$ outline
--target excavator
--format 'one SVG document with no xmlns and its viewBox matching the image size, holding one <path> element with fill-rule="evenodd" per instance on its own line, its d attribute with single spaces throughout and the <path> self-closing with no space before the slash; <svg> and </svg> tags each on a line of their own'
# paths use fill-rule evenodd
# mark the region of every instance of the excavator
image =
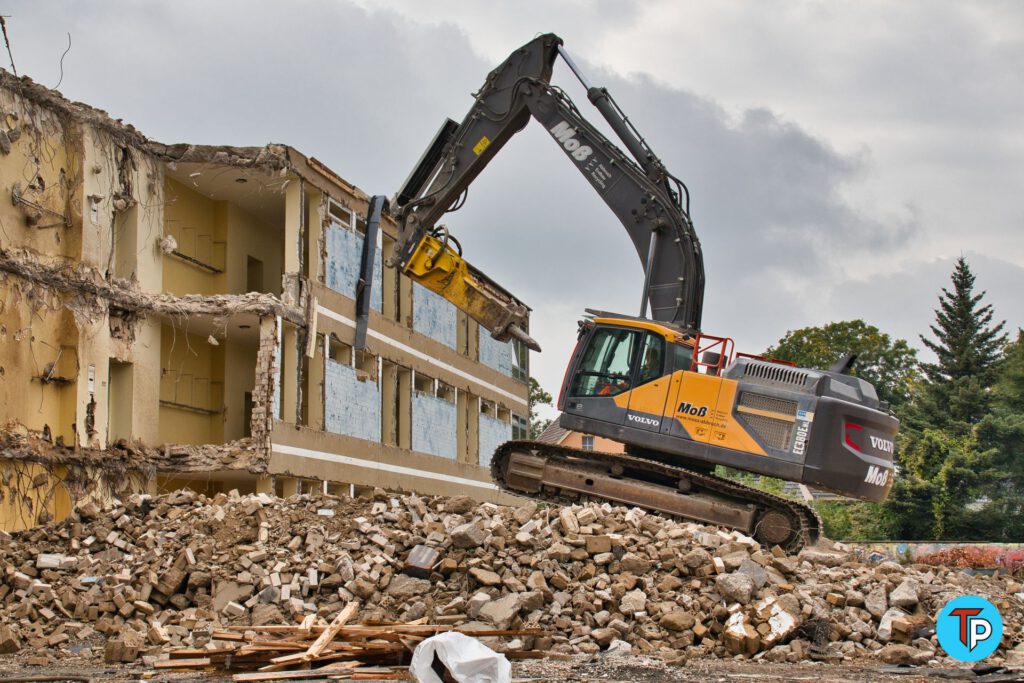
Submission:
<svg viewBox="0 0 1024 683">
<path fill-rule="evenodd" d="M 736 529 L 766 544 L 792 551 L 817 542 L 822 524 L 811 507 L 714 474 L 718 466 L 804 484 L 869 501 L 884 501 L 893 483 L 894 440 L 900 424 L 869 382 L 850 374 L 853 358 L 847 356 L 828 369 L 799 368 L 788 362 L 737 352 L 732 338 L 707 334 L 701 328 L 705 276 L 700 243 L 690 219 L 688 188 L 668 170 L 605 88 L 591 86 L 556 35 L 545 33 L 518 49 L 489 74 L 462 122 L 446 120 L 399 191 L 390 200 L 378 195 L 371 200 L 367 224 L 375 235 L 384 211 L 393 213 L 400 230 L 387 264 L 456 305 L 502 341 L 516 340 L 539 352 L 539 346 L 527 333 L 528 308 L 463 258 L 459 242 L 438 220 L 461 205 L 469 185 L 513 136 L 535 118 L 618 218 L 634 244 L 645 274 L 639 316 L 589 310 L 579 323 L 578 342 L 568 365 L 558 399 L 560 427 L 621 442 L 624 453 L 605 453 L 525 440 L 505 442 L 491 459 L 492 476 L 502 490 L 551 502 L 598 500 L 639 507 L 656 513 Z M 551 83 L 554 62 L 561 56 L 625 150 L 588 122 L 565 92 Z M 365 272 L 356 305 L 364 331 L 370 278 Z"/>
</svg>

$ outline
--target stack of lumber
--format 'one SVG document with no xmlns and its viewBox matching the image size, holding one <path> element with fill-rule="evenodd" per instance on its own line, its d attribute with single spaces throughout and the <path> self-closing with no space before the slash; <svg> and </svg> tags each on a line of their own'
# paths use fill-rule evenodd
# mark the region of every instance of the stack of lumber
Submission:
<svg viewBox="0 0 1024 683">
<path fill-rule="evenodd" d="M 235 674 L 233 681 L 245 682 L 324 678 L 329 680 L 392 679 L 409 679 L 407 664 L 416 645 L 426 638 L 445 631 L 460 631 L 450 626 L 427 624 L 424 618 L 413 623 L 347 624 L 358 611 L 358 604 L 352 601 L 329 624 L 316 622 L 316 616 L 310 615 L 297 625 L 232 626 L 212 633 L 209 646 L 204 648 L 182 648 L 169 651 L 169 659 L 154 664 L 158 670 L 239 670 L 252 672 Z M 537 630 L 494 630 L 461 631 L 475 637 L 528 636 L 543 635 Z M 506 654 L 514 658 L 535 658 L 545 656 L 541 652 L 520 650 Z"/>
</svg>

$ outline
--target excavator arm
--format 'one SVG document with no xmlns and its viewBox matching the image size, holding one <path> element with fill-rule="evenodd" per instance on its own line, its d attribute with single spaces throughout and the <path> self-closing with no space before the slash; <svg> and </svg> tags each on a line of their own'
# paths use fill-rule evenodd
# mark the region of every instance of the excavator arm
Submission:
<svg viewBox="0 0 1024 683">
<path fill-rule="evenodd" d="M 393 201 L 400 230 L 393 257 L 387 263 L 458 306 L 503 341 L 516 337 L 538 351 L 539 347 L 526 333 L 527 307 L 463 259 L 457 242 L 438 221 L 458 203 L 470 184 L 507 142 L 533 118 L 541 124 L 621 222 L 633 242 L 645 273 L 640 315 L 645 315 L 649 303 L 651 319 L 672 323 L 696 333 L 700 328 L 704 283 L 703 256 L 684 202 L 686 187 L 671 175 L 604 89 L 589 86 L 563 48 L 561 38 L 546 33 L 516 51 L 489 75 L 476 96 L 474 105 L 460 124 L 447 120 Z M 564 92 L 550 84 L 554 62 L 560 53 L 587 89 L 588 97 L 629 151 L 630 157 L 587 121 Z"/>
</svg>

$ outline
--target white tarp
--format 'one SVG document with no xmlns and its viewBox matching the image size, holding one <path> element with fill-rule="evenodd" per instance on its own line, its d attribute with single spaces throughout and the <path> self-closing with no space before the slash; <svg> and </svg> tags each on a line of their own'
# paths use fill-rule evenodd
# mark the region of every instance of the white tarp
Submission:
<svg viewBox="0 0 1024 683">
<path fill-rule="evenodd" d="M 457 632 L 445 632 L 426 639 L 417 646 L 413 654 L 410 666 L 410 671 L 419 683 L 442 683 L 442 679 L 432 669 L 435 653 L 458 683 L 511 683 L 511 664 L 504 655 L 493 651 L 476 639 Z"/>
</svg>

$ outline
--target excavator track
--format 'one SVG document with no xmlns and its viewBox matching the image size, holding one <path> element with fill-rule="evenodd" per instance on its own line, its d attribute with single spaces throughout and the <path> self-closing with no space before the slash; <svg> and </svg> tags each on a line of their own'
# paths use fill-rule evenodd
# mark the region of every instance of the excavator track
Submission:
<svg viewBox="0 0 1024 683">
<path fill-rule="evenodd" d="M 808 506 L 713 475 L 633 455 L 587 451 L 533 441 L 508 441 L 497 448 L 491 463 L 492 478 L 502 490 L 547 502 L 561 504 L 590 499 L 634 506 L 671 517 L 737 529 L 752 536 L 767 547 L 778 545 L 791 554 L 818 541 L 822 523 L 816 512 Z"/>
</svg>

